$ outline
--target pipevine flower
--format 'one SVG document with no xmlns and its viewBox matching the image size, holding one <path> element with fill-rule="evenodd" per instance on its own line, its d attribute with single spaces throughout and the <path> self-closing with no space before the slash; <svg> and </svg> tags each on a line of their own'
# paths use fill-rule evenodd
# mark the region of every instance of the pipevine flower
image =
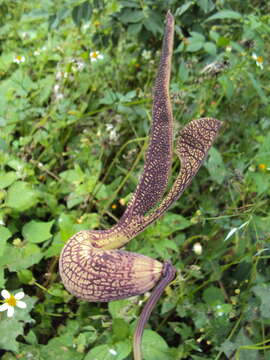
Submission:
<svg viewBox="0 0 270 360">
<path fill-rule="evenodd" d="M 179 173 L 170 189 L 166 192 L 172 165 L 173 147 L 173 118 L 169 90 L 170 73 L 173 48 L 174 20 L 172 14 L 168 11 L 160 62 L 154 89 L 152 120 L 148 149 L 145 158 L 144 170 L 139 178 L 139 182 L 123 214 L 119 220 L 112 228 L 104 230 L 87 230 L 81 231 L 71 237 L 65 245 L 61 253 L 59 263 L 60 274 L 66 289 L 76 296 L 87 301 L 104 302 L 123 299 L 145 293 L 154 288 L 142 312 L 134 334 L 134 360 L 142 360 L 140 347 L 144 328 L 154 307 L 167 285 L 174 279 L 176 271 L 169 260 L 162 263 L 152 258 L 140 254 L 128 252 L 120 249 L 132 239 L 164 214 L 172 204 L 180 197 L 200 168 L 222 124 L 214 118 L 203 118 L 192 121 L 181 130 L 175 148 L 175 153 L 181 162 L 181 167 Z M 90 53 L 90 60 L 96 60 L 104 57 L 98 52 Z M 111 124 L 107 124 L 106 130 L 110 132 L 110 138 L 116 135 Z"/>
<path fill-rule="evenodd" d="M 12 317 L 14 314 L 14 310 L 15 306 L 20 307 L 18 308 L 25 309 L 26 307 L 26 303 L 20 300 L 25 296 L 24 292 L 19 292 L 14 295 L 10 293 L 6 290 L 3 290 L 2 289 L 1 294 L 4 299 L 4 304 L 2 305 L 0 305 L 0 312 L 5 311 L 7 311 L 7 315 L 8 317 Z"/>
</svg>

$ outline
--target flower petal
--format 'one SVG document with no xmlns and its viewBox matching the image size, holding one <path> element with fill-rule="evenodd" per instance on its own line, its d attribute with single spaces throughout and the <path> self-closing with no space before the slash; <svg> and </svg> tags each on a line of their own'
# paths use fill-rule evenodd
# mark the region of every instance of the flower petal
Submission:
<svg viewBox="0 0 270 360">
<path fill-rule="evenodd" d="M 14 307 L 12 306 L 8 306 L 7 312 L 7 316 L 10 317 L 12 317 L 14 314 Z"/>
<path fill-rule="evenodd" d="M 25 309 L 27 305 L 26 304 L 25 302 L 21 301 L 17 301 L 16 306 L 17 306 L 22 309 Z"/>
<path fill-rule="evenodd" d="M 10 298 L 11 294 L 6 290 L 5 289 L 1 291 L 1 294 L 4 299 L 6 299 Z"/>
<path fill-rule="evenodd" d="M 0 312 L 5 311 L 8 309 L 9 305 L 6 303 L 2 304 L 4 305 L 0 305 Z"/>
<path fill-rule="evenodd" d="M 14 295 L 14 296 L 16 300 L 20 300 L 25 296 L 24 292 L 18 292 L 18 293 Z"/>
</svg>

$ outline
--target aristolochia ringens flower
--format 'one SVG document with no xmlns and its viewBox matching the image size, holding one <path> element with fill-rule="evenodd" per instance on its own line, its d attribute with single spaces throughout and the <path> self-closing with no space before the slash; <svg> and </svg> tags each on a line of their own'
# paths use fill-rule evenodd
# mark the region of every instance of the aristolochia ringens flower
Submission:
<svg viewBox="0 0 270 360">
<path fill-rule="evenodd" d="M 15 306 L 16 306 L 22 309 L 26 308 L 26 303 L 20 300 L 25 296 L 24 292 L 18 292 L 18 293 L 14 295 L 10 294 L 7 290 L 3 290 L 2 289 L 1 294 L 4 299 L 4 304 L 2 305 L 0 305 L 0 312 L 2 311 L 6 311 L 7 309 L 7 315 L 8 317 L 12 317 L 14 314 L 14 310 Z"/>
<path fill-rule="evenodd" d="M 90 52 L 90 55 L 89 56 L 92 62 L 93 61 L 101 60 L 105 57 L 98 51 L 93 51 L 95 52 Z"/>
</svg>

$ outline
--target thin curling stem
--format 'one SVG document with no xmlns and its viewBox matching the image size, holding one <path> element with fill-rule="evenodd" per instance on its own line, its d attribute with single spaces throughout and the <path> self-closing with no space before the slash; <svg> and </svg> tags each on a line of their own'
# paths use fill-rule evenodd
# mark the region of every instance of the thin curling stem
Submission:
<svg viewBox="0 0 270 360">
<path fill-rule="evenodd" d="M 151 295 L 143 309 L 141 314 L 134 334 L 133 347 L 134 356 L 134 360 L 142 360 L 141 349 L 141 345 L 142 335 L 146 324 L 150 316 L 152 311 L 159 299 L 167 285 L 174 279 L 175 275 L 175 269 L 172 265 L 170 261 L 165 261 L 163 269 L 163 276 L 158 284 L 154 289 Z"/>
</svg>

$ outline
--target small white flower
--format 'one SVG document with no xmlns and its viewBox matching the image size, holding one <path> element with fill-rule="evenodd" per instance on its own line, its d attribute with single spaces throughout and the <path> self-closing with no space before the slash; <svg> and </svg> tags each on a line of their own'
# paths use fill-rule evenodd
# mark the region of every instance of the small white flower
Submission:
<svg viewBox="0 0 270 360">
<path fill-rule="evenodd" d="M 20 55 L 18 55 L 14 57 L 13 62 L 17 63 L 18 64 L 25 62 L 25 57 Z"/>
<path fill-rule="evenodd" d="M 60 80 L 61 79 L 63 75 L 62 71 L 57 71 L 55 76 L 57 80 Z"/>
<path fill-rule="evenodd" d="M 106 124 L 106 130 L 109 131 L 113 129 L 113 125 L 111 124 Z"/>
<path fill-rule="evenodd" d="M 201 255 L 202 253 L 202 245 L 198 242 L 196 242 L 193 246 L 193 250 L 196 255 Z"/>
<path fill-rule="evenodd" d="M 151 57 L 151 51 L 145 50 L 142 51 L 142 56 L 145 60 L 149 60 Z"/>
<path fill-rule="evenodd" d="M 54 87 L 54 92 L 57 93 L 58 93 L 60 89 L 60 85 L 59 84 L 55 84 Z"/>
<path fill-rule="evenodd" d="M 85 67 L 86 66 L 85 62 L 80 59 L 76 60 L 78 59 L 74 59 L 72 60 L 73 64 L 71 68 L 73 72 L 82 71 Z"/>
<path fill-rule="evenodd" d="M 33 56 L 39 56 L 41 52 L 41 50 L 40 49 L 36 49 L 33 54 L 35 55 Z"/>
<path fill-rule="evenodd" d="M 90 28 L 90 23 L 87 23 L 82 26 L 82 30 L 84 31 Z"/>
<path fill-rule="evenodd" d="M 117 354 L 117 352 L 113 349 L 109 349 L 109 353 L 113 355 L 114 356 L 118 355 Z"/>
<path fill-rule="evenodd" d="M 64 94 L 62 93 L 57 93 L 55 97 L 57 99 L 55 100 L 60 100 L 64 98 Z"/>
<path fill-rule="evenodd" d="M 253 52 L 252 57 L 256 62 L 256 64 L 259 68 L 260 67 L 261 70 L 263 70 L 263 58 L 262 56 L 258 56 L 256 55 L 258 54 L 254 53 Z"/>
<path fill-rule="evenodd" d="M 101 60 L 105 57 L 98 51 L 93 51 L 92 53 L 91 51 L 89 56 L 91 61 L 94 61 L 92 62 L 99 60 Z"/>
<path fill-rule="evenodd" d="M 80 71 L 84 69 L 85 65 L 85 63 L 83 61 L 79 60 L 77 62 L 77 70 Z"/>
<path fill-rule="evenodd" d="M 18 293 L 14 295 L 10 294 L 7 290 L 2 290 L 1 294 L 4 299 L 4 304 L 2 305 L 0 305 L 0 312 L 8 310 L 7 311 L 7 315 L 8 317 L 12 317 L 14 314 L 14 307 L 16 306 L 22 309 L 25 309 L 26 307 L 26 303 L 20 300 L 25 296 L 24 292 L 18 292 Z"/>
</svg>

